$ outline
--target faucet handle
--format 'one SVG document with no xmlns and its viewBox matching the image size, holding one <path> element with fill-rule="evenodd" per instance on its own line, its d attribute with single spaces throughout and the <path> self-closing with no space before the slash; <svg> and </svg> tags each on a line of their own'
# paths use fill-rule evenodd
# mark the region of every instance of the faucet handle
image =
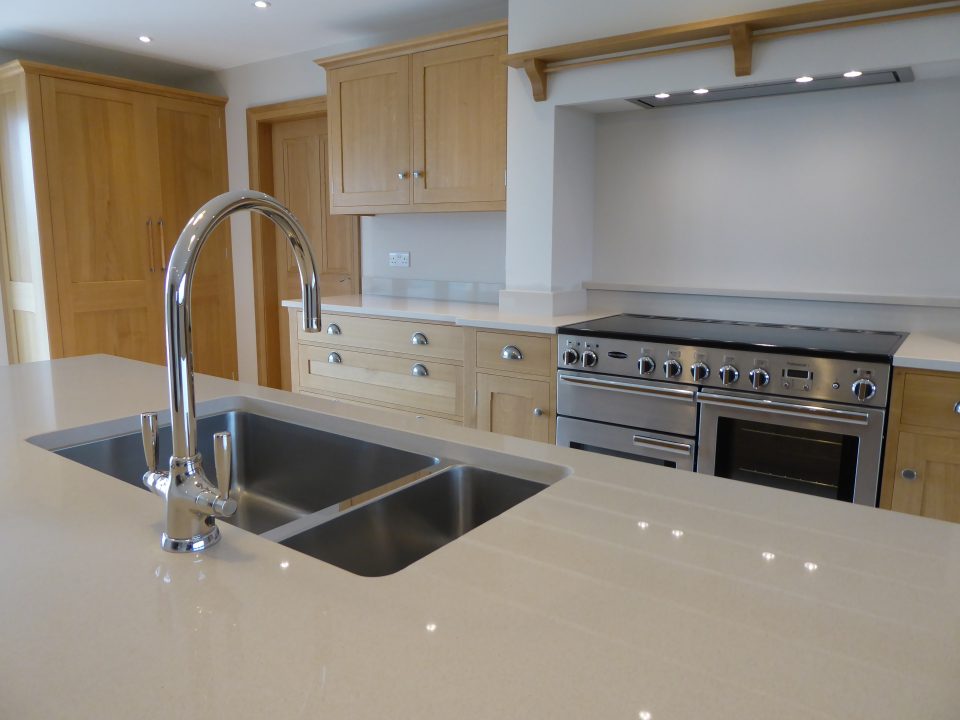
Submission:
<svg viewBox="0 0 960 720">
<path fill-rule="evenodd" d="M 158 417 L 156 413 L 141 413 L 141 430 L 144 453 L 148 470 L 152 473 L 156 472 L 159 462 L 158 425 Z"/>
<path fill-rule="evenodd" d="M 227 499 L 229 495 L 232 457 L 232 437 L 230 432 L 225 431 L 214 433 L 214 460 L 218 491 L 220 499 Z"/>
</svg>

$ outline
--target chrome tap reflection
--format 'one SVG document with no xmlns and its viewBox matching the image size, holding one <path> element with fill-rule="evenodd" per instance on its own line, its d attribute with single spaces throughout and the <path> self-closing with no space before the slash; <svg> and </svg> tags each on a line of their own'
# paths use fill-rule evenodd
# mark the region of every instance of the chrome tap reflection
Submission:
<svg viewBox="0 0 960 720">
<path fill-rule="evenodd" d="M 209 201 L 189 220 L 174 247 L 168 266 L 165 285 L 166 346 L 173 447 L 168 472 L 158 471 L 157 414 L 146 413 L 141 416 L 143 443 L 148 468 L 142 482 L 164 500 L 165 527 L 162 536 L 162 549 L 173 552 L 199 552 L 216 543 L 221 535 L 214 518 L 231 516 L 237 511 L 237 501 L 229 496 L 233 439 L 229 433 L 216 433 L 215 438 L 216 486 L 209 480 L 203 468 L 201 455 L 197 451 L 192 345 L 191 298 L 193 280 L 202 248 L 213 231 L 230 215 L 245 210 L 262 214 L 279 226 L 288 240 L 300 274 L 305 332 L 318 332 L 320 324 L 320 299 L 317 267 L 306 233 L 294 215 L 270 195 L 249 190 L 224 193 Z"/>
</svg>

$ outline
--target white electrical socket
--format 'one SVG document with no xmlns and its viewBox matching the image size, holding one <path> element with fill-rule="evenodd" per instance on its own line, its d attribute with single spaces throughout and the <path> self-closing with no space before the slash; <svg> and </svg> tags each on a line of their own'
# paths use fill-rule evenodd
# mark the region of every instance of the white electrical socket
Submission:
<svg viewBox="0 0 960 720">
<path fill-rule="evenodd" d="M 388 267 L 410 267 L 410 252 L 390 252 L 389 254 Z"/>
</svg>

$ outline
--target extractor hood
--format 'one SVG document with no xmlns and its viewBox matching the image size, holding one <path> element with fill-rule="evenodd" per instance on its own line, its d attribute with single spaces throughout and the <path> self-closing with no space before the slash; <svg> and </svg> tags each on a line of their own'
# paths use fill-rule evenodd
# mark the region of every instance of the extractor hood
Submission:
<svg viewBox="0 0 960 720">
<path fill-rule="evenodd" d="M 701 88 L 678 92 L 663 92 L 659 94 L 626 99 L 631 103 L 644 108 L 658 108 L 769 96 L 792 94 L 907 82 L 913 81 L 914 77 L 912 69 L 908 67 L 892 69 L 868 71 L 856 74 L 860 71 L 847 71 L 846 73 L 813 77 L 805 76 L 779 81 L 714 88 Z"/>
</svg>

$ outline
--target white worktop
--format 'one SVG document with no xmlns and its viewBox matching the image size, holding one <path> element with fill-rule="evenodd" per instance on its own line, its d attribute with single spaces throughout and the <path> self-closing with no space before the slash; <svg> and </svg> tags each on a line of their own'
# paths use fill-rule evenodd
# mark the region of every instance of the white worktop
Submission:
<svg viewBox="0 0 960 720">
<path fill-rule="evenodd" d="M 161 500 L 155 496 L 24 442 L 34 434 L 126 417 L 165 406 L 165 371 L 160 367 L 98 356 L 0 368 L 0 611 L 0 717 L 21 720 L 60 718 L 323 718 L 327 720 L 620 719 L 682 720 L 957 719 L 960 704 L 960 526 L 453 427 L 428 425 L 362 408 L 209 378 L 198 378 L 199 400 L 240 395 L 329 412 L 325 427 L 397 444 L 432 442 L 441 454 L 473 453 L 509 464 L 527 458 L 568 466 L 574 474 L 393 576 L 362 578 L 225 524 L 222 541 L 204 555 L 171 555 L 159 550 Z"/>
<path fill-rule="evenodd" d="M 894 366 L 954 372 L 960 372 L 960 335 L 955 337 L 934 335 L 921 333 L 910 333 L 895 355 L 893 362 Z"/>
<path fill-rule="evenodd" d="M 599 310 L 566 315 L 545 315 L 504 312 L 495 304 L 458 302 L 399 297 L 359 294 L 355 295 L 332 296 L 322 299 L 321 310 L 336 313 L 351 313 L 395 318 L 445 322 L 468 327 L 500 329 L 522 332 L 555 333 L 558 327 L 611 315 L 616 312 Z M 302 309 L 301 300 L 285 300 L 282 306 Z"/>
</svg>

